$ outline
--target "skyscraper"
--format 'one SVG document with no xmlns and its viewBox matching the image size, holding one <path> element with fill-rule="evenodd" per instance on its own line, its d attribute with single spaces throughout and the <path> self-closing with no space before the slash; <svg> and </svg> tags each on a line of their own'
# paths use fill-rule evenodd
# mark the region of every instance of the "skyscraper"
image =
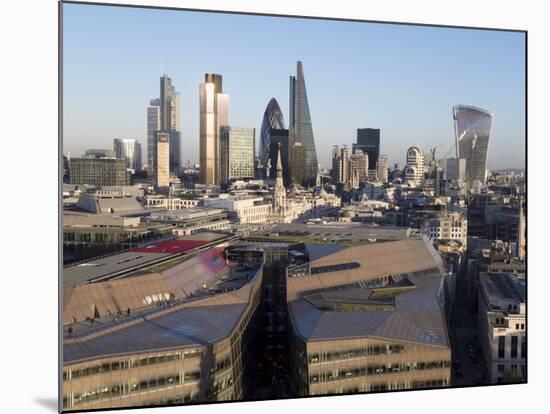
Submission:
<svg viewBox="0 0 550 414">
<path fill-rule="evenodd" d="M 458 105 L 453 107 L 453 114 L 456 144 L 456 157 L 466 159 L 466 163 L 465 180 L 471 185 L 474 180 L 478 180 L 485 185 L 486 177 L 486 165 L 488 148 L 491 129 L 494 118 L 494 114 L 484 109 L 478 108 L 471 106 Z"/>
<path fill-rule="evenodd" d="M 141 170 L 142 159 L 141 146 L 137 140 L 133 139 L 125 139 L 115 138 L 113 146 L 114 151 L 117 158 L 122 158 L 126 159 L 126 168 L 131 169 L 137 171 Z"/>
<path fill-rule="evenodd" d="M 156 133 L 161 129 L 160 114 L 160 99 L 150 99 L 150 105 L 147 109 L 147 159 L 148 175 L 154 179 L 155 179 L 156 165 L 156 144 L 157 140 Z"/>
<path fill-rule="evenodd" d="M 353 149 L 361 149 L 364 153 L 368 154 L 369 160 L 369 170 L 377 170 L 377 162 L 380 156 L 380 129 L 368 128 L 361 128 L 357 130 L 357 143 L 353 145 Z"/>
<path fill-rule="evenodd" d="M 270 142 L 271 142 L 271 130 L 285 129 L 284 118 L 281 110 L 276 99 L 272 98 L 269 102 L 265 110 L 261 126 L 260 137 L 260 160 L 265 169 L 270 158 L 271 152 Z M 271 168 L 274 169 L 275 165 L 271 164 Z"/>
<path fill-rule="evenodd" d="M 220 127 L 229 125 L 228 114 L 229 96 L 222 93 L 222 76 L 217 74 L 211 74 L 207 73 L 205 76 L 205 82 L 200 84 L 199 90 L 200 98 L 200 182 L 209 185 L 220 185 L 220 172 L 219 139 Z"/>
<path fill-rule="evenodd" d="M 169 138 L 169 133 L 163 132 L 157 132 L 156 157 L 155 166 L 156 164 L 156 174 L 155 172 L 156 182 L 155 180 L 156 187 L 168 187 L 169 185 L 170 170 L 169 169 Z"/>
<path fill-rule="evenodd" d="M 255 128 L 240 128 L 236 127 L 222 126 L 220 129 L 220 178 L 222 185 L 234 180 L 254 177 L 255 134 Z"/>
<path fill-rule="evenodd" d="M 163 75 L 160 79 L 160 130 L 169 134 L 169 148 L 170 170 L 171 174 L 178 174 L 181 166 L 181 138 L 179 116 L 179 94 L 173 85 L 170 77 Z"/>
<path fill-rule="evenodd" d="M 289 112 L 290 116 L 289 127 L 289 131 L 292 149 L 297 148 L 295 144 L 302 144 L 302 149 L 298 151 L 304 155 L 295 154 L 290 156 L 296 162 L 295 169 L 300 165 L 304 172 L 298 173 L 302 178 L 293 175 L 293 179 L 299 184 L 314 185 L 317 174 L 318 164 L 311 119 L 304 76 L 302 62 L 298 60 L 296 76 L 290 76 L 290 99 Z"/>
</svg>

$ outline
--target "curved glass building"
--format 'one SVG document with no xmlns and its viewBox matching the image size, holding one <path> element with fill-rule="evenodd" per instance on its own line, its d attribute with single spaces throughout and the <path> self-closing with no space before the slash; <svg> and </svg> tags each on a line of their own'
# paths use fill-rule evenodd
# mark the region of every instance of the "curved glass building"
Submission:
<svg viewBox="0 0 550 414">
<path fill-rule="evenodd" d="M 471 106 L 457 105 L 453 107 L 453 113 L 455 133 L 457 158 L 462 158 L 466 160 L 465 179 L 470 184 L 477 180 L 484 184 L 486 180 L 486 167 L 488 148 L 491 129 L 494 118 L 494 114 L 484 109 Z"/>
<path fill-rule="evenodd" d="M 285 129 L 283 114 L 276 99 L 272 98 L 269 102 L 265 110 L 261 126 L 260 139 L 260 150 L 259 157 L 262 165 L 264 169 L 270 157 L 271 129 Z M 272 165 L 272 169 L 276 166 Z"/>
</svg>

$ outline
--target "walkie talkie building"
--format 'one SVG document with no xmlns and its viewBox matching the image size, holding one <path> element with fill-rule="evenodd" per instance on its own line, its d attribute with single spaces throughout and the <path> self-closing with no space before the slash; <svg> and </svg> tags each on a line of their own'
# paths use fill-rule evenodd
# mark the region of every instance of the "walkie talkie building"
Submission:
<svg viewBox="0 0 550 414">
<path fill-rule="evenodd" d="M 486 180 L 486 167 L 488 148 L 491 129 L 494 118 L 494 114 L 484 109 L 471 106 L 457 105 L 453 107 L 453 113 L 455 132 L 457 158 L 461 158 L 466 159 L 466 165 L 465 178 L 467 182 L 471 184 L 474 180 L 478 180 L 484 184 Z"/>
</svg>

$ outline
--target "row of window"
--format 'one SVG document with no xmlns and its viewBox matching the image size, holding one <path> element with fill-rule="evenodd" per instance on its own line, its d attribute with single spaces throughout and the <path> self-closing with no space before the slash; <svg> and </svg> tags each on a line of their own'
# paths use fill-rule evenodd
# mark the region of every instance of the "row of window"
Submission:
<svg viewBox="0 0 550 414">
<path fill-rule="evenodd" d="M 197 382 L 200 378 L 200 371 L 182 374 L 174 374 L 128 383 L 121 383 L 101 386 L 93 389 L 75 393 L 64 398 L 64 405 L 66 408 L 83 404 L 88 402 L 112 398 L 132 393 L 183 384 L 189 382 Z"/>
<path fill-rule="evenodd" d="M 447 360 L 443 361 L 418 362 L 381 365 L 369 365 L 365 367 L 361 367 L 352 369 L 347 369 L 335 370 L 328 372 L 324 372 L 310 376 L 310 384 L 338 381 L 368 375 L 378 375 L 412 371 L 419 370 L 425 370 L 446 368 L 450 368 L 450 361 Z"/>
<path fill-rule="evenodd" d="M 514 359 L 518 359 L 518 348 L 519 343 L 518 336 L 514 335 L 511 338 L 510 358 Z M 505 354 L 506 336 L 498 336 L 498 358 L 501 359 L 505 358 Z M 526 337 L 522 335 L 521 340 L 521 348 L 520 352 L 521 358 L 526 359 L 527 350 Z"/>
<path fill-rule="evenodd" d="M 420 381 L 413 381 L 380 383 L 370 384 L 366 384 L 359 386 L 353 386 L 349 388 L 345 388 L 335 389 L 318 392 L 319 393 L 312 392 L 311 395 L 320 394 L 333 394 L 367 392 L 377 392 L 391 390 L 402 390 L 414 388 L 425 388 L 440 387 L 449 385 L 448 378 L 438 379 Z"/>
<path fill-rule="evenodd" d="M 191 350 L 181 352 L 162 354 L 164 355 L 153 356 L 108 363 L 99 364 L 83 368 L 69 369 L 63 371 L 63 380 L 66 381 L 72 379 L 114 371 L 122 370 L 132 368 L 163 363 L 173 361 L 198 357 L 202 354 L 202 350 Z"/>
<path fill-rule="evenodd" d="M 309 363 L 313 363 L 333 361 L 352 359 L 361 358 L 367 356 L 371 356 L 391 354 L 397 354 L 405 351 L 405 347 L 403 345 L 395 344 L 383 344 L 381 345 L 372 345 L 365 348 L 361 348 L 342 351 L 328 352 L 311 354 L 309 357 Z"/>
</svg>

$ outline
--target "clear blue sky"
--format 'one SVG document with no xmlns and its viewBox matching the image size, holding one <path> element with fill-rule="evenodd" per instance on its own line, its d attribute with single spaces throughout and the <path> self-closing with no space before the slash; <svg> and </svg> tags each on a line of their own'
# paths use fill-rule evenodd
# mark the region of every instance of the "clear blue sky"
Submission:
<svg viewBox="0 0 550 414">
<path fill-rule="evenodd" d="M 489 151 L 488 168 L 524 168 L 525 110 L 524 34 L 520 33 L 271 17 L 64 4 L 64 152 L 78 157 L 87 148 L 112 148 L 113 137 L 138 139 L 146 150 L 146 108 L 150 99 L 159 96 L 160 60 L 181 96 L 182 161 L 199 162 L 199 86 L 206 72 L 222 73 L 224 92 L 230 95 L 230 125 L 242 127 L 255 127 L 257 142 L 263 113 L 271 96 L 277 99 L 288 123 L 288 75 L 295 74 L 297 59 L 303 63 L 317 152 L 323 167 L 330 167 L 330 152 L 333 144 L 350 145 L 356 140 L 356 128 L 381 128 L 381 152 L 388 155 L 391 162 L 403 162 L 408 145 L 419 144 L 425 152 L 437 144 L 441 157 L 453 144 L 452 105 L 459 104 L 479 106 L 496 113 Z"/>
</svg>

